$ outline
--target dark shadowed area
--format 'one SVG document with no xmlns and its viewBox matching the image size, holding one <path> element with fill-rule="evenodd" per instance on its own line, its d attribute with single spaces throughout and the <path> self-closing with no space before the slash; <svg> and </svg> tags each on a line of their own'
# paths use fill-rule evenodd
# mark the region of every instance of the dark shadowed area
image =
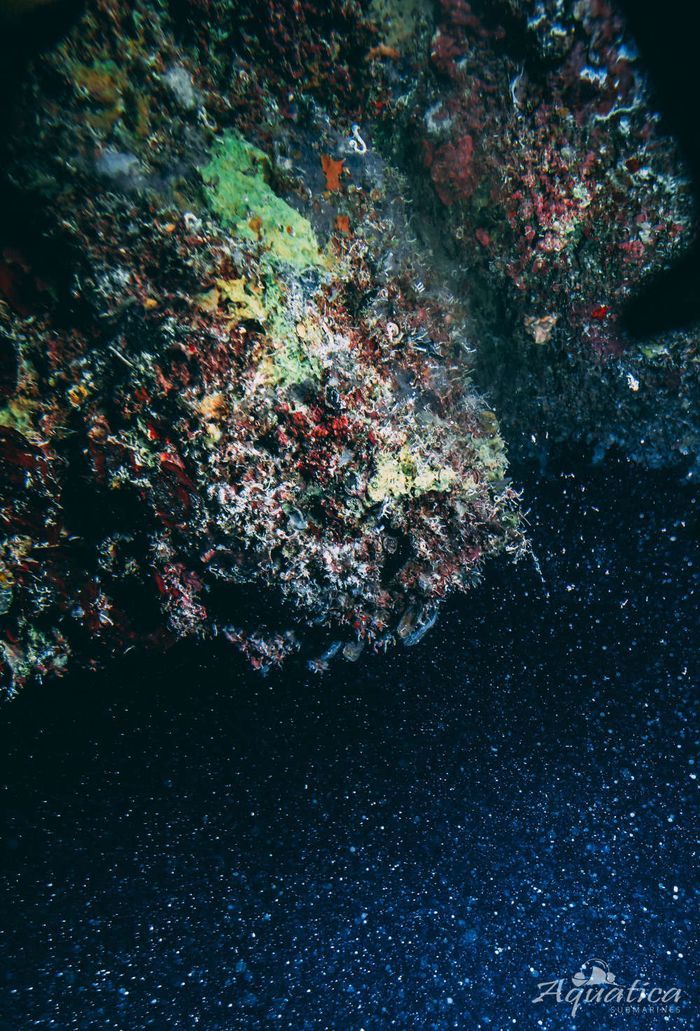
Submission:
<svg viewBox="0 0 700 1031">
<path fill-rule="evenodd" d="M 515 478 L 529 483 L 532 531 L 544 581 L 531 565 L 491 567 L 483 585 L 450 609 L 420 645 L 315 677 L 253 677 L 228 650 L 184 648 L 159 662 L 125 662 L 104 675 L 25 692 L 3 715 L 4 811 L 2 977 L 2 1027 L 63 1028 L 410 1028 L 600 1027 L 599 1007 L 582 1008 L 574 1021 L 566 1004 L 533 1004 L 538 982 L 571 978 L 590 957 L 603 957 L 622 985 L 639 979 L 685 992 L 679 1011 L 645 1018 L 655 1026 L 694 1027 L 692 806 L 697 788 L 692 742 L 697 725 L 697 510 L 683 473 L 647 473 L 612 457 L 602 466 L 569 452 L 542 468 L 515 467 Z M 640 1016 L 621 1015 L 616 1024 L 636 1027 Z"/>
</svg>

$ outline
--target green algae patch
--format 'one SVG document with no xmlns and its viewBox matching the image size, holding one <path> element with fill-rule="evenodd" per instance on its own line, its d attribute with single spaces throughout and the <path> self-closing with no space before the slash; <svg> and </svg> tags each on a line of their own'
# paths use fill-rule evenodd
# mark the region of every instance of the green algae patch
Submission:
<svg viewBox="0 0 700 1031">
<path fill-rule="evenodd" d="M 270 257 L 299 268 L 325 264 L 311 225 L 305 218 L 274 193 L 265 178 L 270 165 L 267 156 L 235 133 L 230 132 L 224 134 L 214 147 L 210 162 L 202 169 L 209 206 L 239 238 L 252 241 L 261 241 L 268 250 Z"/>
<path fill-rule="evenodd" d="M 201 309 L 215 313 L 223 308 L 230 312 L 234 320 L 251 319 L 264 323 L 267 317 L 267 310 L 260 296 L 262 292 L 247 280 L 243 277 L 231 279 L 217 279 L 214 287 L 198 298 Z"/>
<path fill-rule="evenodd" d="M 272 380 L 281 387 L 285 388 L 308 381 L 319 382 L 321 370 L 320 362 L 309 350 L 304 342 L 289 335 L 283 338 L 273 354 L 272 363 Z"/>
<path fill-rule="evenodd" d="M 454 470 L 450 468 L 434 468 L 414 455 L 405 446 L 398 455 L 379 455 L 377 462 L 376 472 L 367 489 L 368 495 L 372 502 L 376 503 L 391 497 L 396 498 L 411 495 L 417 496 L 432 491 L 444 492 L 450 489 L 456 478 Z"/>
<path fill-rule="evenodd" d="M 479 463 L 482 466 L 489 481 L 501 480 L 505 477 L 507 469 L 507 461 L 505 453 L 505 445 L 503 440 L 498 433 L 481 437 L 472 436 L 471 441 Z"/>
<path fill-rule="evenodd" d="M 265 302 L 270 314 L 267 326 L 272 346 L 270 372 L 271 382 L 284 389 L 293 385 L 309 381 L 320 382 L 321 370 L 321 362 L 317 352 L 321 339 L 319 330 L 312 320 L 294 323 L 289 314 L 285 293 L 279 282 L 273 275 L 266 280 Z"/>
<path fill-rule="evenodd" d="M 36 428 L 34 424 L 34 414 L 39 407 L 38 402 L 25 398 L 20 395 L 10 399 L 5 406 L 0 407 L 0 426 L 12 429 L 28 437 L 35 432 Z"/>
</svg>

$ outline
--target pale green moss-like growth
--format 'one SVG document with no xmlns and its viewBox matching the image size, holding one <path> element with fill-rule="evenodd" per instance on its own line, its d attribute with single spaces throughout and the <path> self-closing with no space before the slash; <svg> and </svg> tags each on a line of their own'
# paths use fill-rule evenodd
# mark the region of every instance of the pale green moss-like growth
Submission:
<svg viewBox="0 0 700 1031">
<path fill-rule="evenodd" d="M 209 163 L 202 169 L 209 205 L 238 237 L 252 241 L 260 240 L 268 248 L 270 258 L 285 262 L 298 268 L 325 264 L 310 222 L 274 193 L 266 180 L 269 163 L 267 156 L 234 132 L 224 134 L 215 146 Z"/>
<path fill-rule="evenodd" d="M 448 467 L 442 468 L 435 468 L 406 446 L 397 455 L 383 454 L 379 456 L 375 475 L 368 485 L 368 496 L 375 503 L 391 497 L 417 496 L 432 491 L 444 492 L 450 489 L 456 478 L 454 470 Z"/>
<path fill-rule="evenodd" d="M 507 461 L 505 453 L 505 446 L 502 438 L 498 433 L 492 431 L 489 435 L 481 437 L 473 437 L 471 442 L 478 457 L 478 461 L 483 467 L 489 480 L 495 481 L 500 480 L 506 475 L 507 467 Z"/>
</svg>

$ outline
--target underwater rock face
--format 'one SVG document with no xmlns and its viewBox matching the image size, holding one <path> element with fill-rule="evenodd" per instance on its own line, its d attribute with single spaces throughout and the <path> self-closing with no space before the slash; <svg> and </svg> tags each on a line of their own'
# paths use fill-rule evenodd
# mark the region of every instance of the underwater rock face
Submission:
<svg viewBox="0 0 700 1031">
<path fill-rule="evenodd" d="M 464 274 L 460 292 L 471 299 L 480 371 L 508 435 L 546 447 L 546 439 L 583 438 L 604 449 L 616 443 L 631 457 L 653 465 L 698 457 L 697 330 L 672 332 L 640 341 L 632 338 L 625 327 L 625 307 L 642 284 L 684 252 L 696 232 L 692 196 L 678 148 L 663 131 L 636 48 L 615 5 L 601 0 L 472 0 L 440 0 L 428 67 L 412 113 L 413 137 L 423 156 L 413 178 L 430 180 L 437 202 L 432 209 Z"/>
<path fill-rule="evenodd" d="M 216 62 L 197 64 L 198 49 L 217 51 L 211 37 L 179 44 L 174 20 L 163 10 L 137 6 L 126 12 L 105 2 L 95 6 L 57 51 L 39 61 L 19 105 L 8 167 L 18 203 L 35 233 L 33 251 L 6 246 L 7 287 L 3 307 L 3 344 L 9 376 L 0 417 L 0 458 L 9 491 L 2 507 L 3 665 L 9 692 L 30 678 L 143 645 L 162 647 L 184 635 L 224 635 L 263 670 L 302 649 L 315 670 L 339 652 L 354 661 L 364 649 L 416 643 L 434 622 L 441 598 L 474 582 L 483 558 L 500 550 L 522 551 L 516 496 L 505 477 L 505 457 L 495 416 L 469 384 L 459 312 L 415 280 L 412 248 L 387 255 L 381 236 L 408 232 L 397 187 L 390 190 L 391 213 L 378 185 L 384 166 L 374 157 L 373 196 L 359 184 L 348 190 L 353 155 L 367 148 L 358 129 L 347 128 L 342 159 L 324 151 L 339 144 L 327 128 L 315 148 L 303 143 L 317 179 L 305 188 L 292 162 L 298 137 L 284 129 L 274 96 L 227 68 L 218 84 Z M 208 11 L 201 30 L 212 34 L 236 8 L 221 5 L 218 18 Z M 259 122 L 255 146 L 249 123 L 235 113 L 240 107 Z"/>
<path fill-rule="evenodd" d="M 690 198 L 677 151 L 661 133 L 638 59 L 619 16 L 603 0 L 532 2 L 443 0 L 439 3 L 231 3 L 227 0 L 174 0 L 159 5 L 98 0 L 55 48 L 34 61 L 18 87 L 6 150 L 0 294 L 0 472 L 4 485 L 0 547 L 0 653 L 6 692 L 75 661 L 91 665 L 133 647 L 163 648 L 185 635 L 224 635 L 258 668 L 269 669 L 297 651 L 318 671 L 341 652 L 349 659 L 397 640 L 413 645 L 431 627 L 445 595 L 470 587 L 488 555 L 526 550 L 498 421 L 516 443 L 577 436 L 655 464 L 697 454 L 695 336 L 683 331 L 640 345 L 626 337 L 621 308 L 637 284 L 683 249 L 693 229 Z M 473 385 L 475 372 L 495 403 L 498 418 Z"/>
</svg>

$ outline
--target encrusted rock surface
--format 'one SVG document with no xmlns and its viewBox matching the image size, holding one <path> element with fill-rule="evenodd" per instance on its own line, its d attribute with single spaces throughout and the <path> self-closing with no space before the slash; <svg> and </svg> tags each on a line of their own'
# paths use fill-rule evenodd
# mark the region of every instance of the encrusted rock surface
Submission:
<svg viewBox="0 0 700 1031">
<path fill-rule="evenodd" d="M 419 255 L 409 242 L 400 178 L 373 153 L 351 120 L 356 96 L 343 85 L 360 81 L 365 69 L 345 73 L 320 50 L 317 88 L 309 86 L 307 116 L 282 115 L 274 66 L 276 35 L 256 54 L 268 79 L 256 84 L 243 59 L 237 69 L 216 60 L 216 34 L 236 7 L 182 13 L 191 41 L 179 39 L 177 20 L 159 9 L 136 6 L 128 11 L 99 3 L 57 51 L 39 61 L 20 102 L 10 149 L 9 178 L 32 230 L 5 248 L 4 366 L 9 376 L 0 421 L 0 456 L 9 489 L 3 507 L 4 668 L 10 691 L 37 674 L 65 669 L 72 655 L 88 663 L 145 643 L 160 647 L 184 635 L 224 634 L 263 670 L 301 649 L 315 670 L 340 651 L 349 659 L 398 639 L 411 645 L 433 624 L 442 597 L 472 584 L 484 556 L 503 549 L 522 551 L 515 493 L 505 477 L 505 455 L 494 414 L 469 384 L 459 308 L 417 282 Z M 347 108 L 343 136 L 331 128 L 328 113 Z M 311 76 L 317 38 L 311 35 L 303 73 Z M 247 41 L 243 17 L 234 30 Z M 386 239 L 405 239 L 389 253 Z"/>
<path fill-rule="evenodd" d="M 76 662 L 94 664 L 134 647 L 165 647 L 184 635 L 225 635 L 257 668 L 270 669 L 296 653 L 319 671 L 335 656 L 420 641 L 449 591 L 469 588 L 489 554 L 527 550 L 498 422 L 517 447 L 572 435 L 656 464 L 696 455 L 696 337 L 689 330 L 639 344 L 623 330 L 622 308 L 639 283 L 685 247 L 693 232 L 692 206 L 678 153 L 661 132 L 638 60 L 619 16 L 603 0 L 532 2 L 442 0 L 436 4 L 278 2 L 233 4 L 223 0 L 120 4 L 97 0 L 58 46 L 35 60 L 19 87 L 6 141 L 0 297 L 1 657 L 6 692 Z M 474 387 L 475 372 L 499 415 Z"/>
<path fill-rule="evenodd" d="M 604 450 L 616 443 L 632 458 L 655 465 L 698 458 L 697 328 L 635 341 L 625 328 L 624 310 L 640 286 L 687 249 L 695 231 L 692 195 L 678 148 L 663 130 L 637 50 L 616 7 L 604 0 L 473 0 L 439 0 L 427 71 L 413 101 L 410 122 L 423 167 L 416 161 L 415 180 L 429 179 L 437 201 L 433 210 L 458 270 L 458 291 L 472 306 L 482 382 L 487 386 L 509 440 L 531 441 L 544 450 L 547 440 L 583 437 Z"/>
</svg>

